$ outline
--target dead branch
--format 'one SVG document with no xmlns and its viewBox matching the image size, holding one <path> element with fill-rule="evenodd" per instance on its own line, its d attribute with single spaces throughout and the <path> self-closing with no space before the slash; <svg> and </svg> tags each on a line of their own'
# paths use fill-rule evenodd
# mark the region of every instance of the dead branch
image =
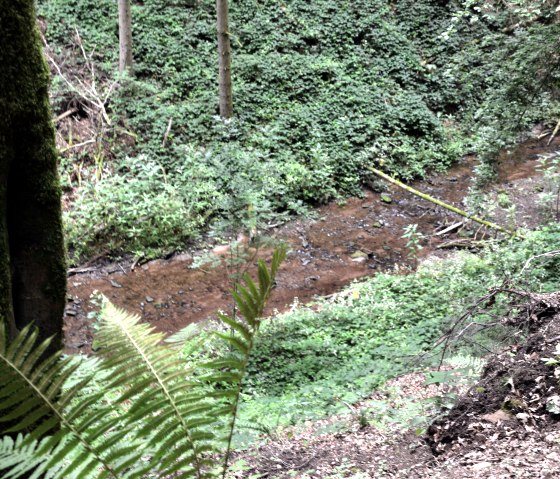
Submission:
<svg viewBox="0 0 560 479">
<path fill-rule="evenodd" d="M 528 267 L 533 260 L 544 257 L 552 257 L 560 255 L 560 250 L 554 250 L 556 251 L 552 251 L 534 256 L 528 259 L 521 270 L 519 274 L 521 276 Z"/>
<path fill-rule="evenodd" d="M 72 108 L 70 109 L 58 116 L 52 121 L 55 123 L 56 123 L 62 120 L 67 117 L 72 115 L 78 112 L 78 108 Z"/>
<path fill-rule="evenodd" d="M 59 150 L 60 153 L 63 153 L 72 149 L 81 147 L 86 145 L 91 144 L 96 142 L 96 139 L 94 138 L 91 139 L 77 144 L 75 144 Z"/>
<path fill-rule="evenodd" d="M 174 118 L 170 117 L 169 120 L 166 130 L 164 134 L 162 145 L 162 147 L 165 147 L 172 125 L 173 119 Z"/>
<path fill-rule="evenodd" d="M 559 121 L 553 131 L 547 143 L 547 146 L 549 146 L 552 142 L 557 133 L 560 128 L 560 121 Z"/>
<path fill-rule="evenodd" d="M 468 213 L 454 206 L 437 199 L 429 195 L 419 191 L 407 185 L 379 170 L 372 167 L 366 168 L 371 171 L 383 179 L 421 198 L 431 202 L 446 209 L 485 226 L 503 232 L 507 233 L 513 236 L 517 234 L 515 231 L 504 228 L 494 223 L 490 222 Z"/>
<path fill-rule="evenodd" d="M 452 224 L 441 231 L 435 233 L 435 236 L 441 236 L 451 232 L 462 227 L 464 225 L 463 221 Z"/>
<path fill-rule="evenodd" d="M 47 59 L 53 66 L 60 77 L 72 91 L 78 94 L 85 104 L 94 106 L 100 113 L 102 118 L 108 126 L 112 124 L 106 110 L 106 105 L 111 94 L 118 82 L 115 80 L 109 85 L 103 93 L 99 92 L 97 86 L 96 71 L 92 56 L 93 52 L 88 56 L 83 45 L 81 37 L 76 28 L 76 38 L 84 59 L 90 77 L 87 83 L 79 78 L 74 79 L 77 85 L 68 79 L 63 73 L 60 67 L 54 59 L 49 53 L 50 47 L 44 35 L 40 35 L 45 48 L 44 52 Z"/>
<path fill-rule="evenodd" d="M 458 240 L 453 240 L 445 242 L 436 246 L 437 249 L 464 248 L 466 249 L 473 248 L 481 248 L 488 244 L 488 240 L 461 239 L 456 239 Z"/>
</svg>

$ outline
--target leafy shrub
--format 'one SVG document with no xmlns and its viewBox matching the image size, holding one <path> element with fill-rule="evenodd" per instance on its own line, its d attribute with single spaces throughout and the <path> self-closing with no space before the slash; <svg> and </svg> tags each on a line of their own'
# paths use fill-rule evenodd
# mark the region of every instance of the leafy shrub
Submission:
<svg viewBox="0 0 560 479">
<path fill-rule="evenodd" d="M 137 139 L 133 147 L 109 145 L 118 162 L 111 168 L 115 177 L 94 185 L 84 185 L 76 191 L 76 213 L 69 213 L 69 219 L 90 216 L 98 224 L 103 223 L 104 235 L 114 249 L 138 249 L 141 238 L 146 237 L 145 248 L 175 247 L 215 217 L 230 219 L 231 203 L 244 196 L 245 205 L 252 203 L 280 215 L 304 211 L 307 205 L 358 192 L 365 164 L 381 157 L 390 171 L 409 178 L 449 164 L 457 154 L 436 113 L 444 108 L 431 100 L 435 79 L 429 78 L 422 59 L 426 46 L 436 47 L 437 25 L 443 26 L 453 9 L 427 2 L 421 14 L 427 37 L 419 41 L 411 17 L 391 8 L 385 0 L 346 2 L 323 0 L 311 4 L 299 0 L 281 8 L 276 2 L 236 3 L 231 5 L 236 119 L 226 123 L 217 118 L 214 6 L 204 2 L 167 2 L 152 0 L 133 6 L 133 35 L 136 79 L 122 84 L 107 105 L 117 130 Z M 47 21 L 47 36 L 70 64 L 73 29 L 78 27 L 88 52 L 95 50 L 94 56 L 107 76 L 112 76 L 117 55 L 115 4 L 104 0 L 92 10 L 88 2 L 78 4 L 64 0 L 39 2 L 39 12 Z M 142 198 L 140 210 L 150 218 L 155 217 L 162 203 L 168 200 L 179 210 L 157 234 L 131 233 L 131 216 L 102 215 L 94 203 L 95 196 L 105 196 L 104 200 Z M 148 192 L 142 168 L 124 166 L 133 157 L 145 158 L 152 165 L 161 165 L 167 176 L 166 184 Z M 102 247 L 95 228 L 84 228 L 84 220 L 70 225 L 71 242 L 79 252 Z M 184 167 L 184 148 L 200 151 L 195 155 L 203 167 L 187 161 Z M 171 117 L 172 125 L 166 147 L 162 146 L 162 138 Z M 216 194 L 224 201 L 217 208 L 211 200 Z M 200 197 L 189 195 L 189 188 L 203 192 Z M 178 217 L 186 217 L 185 227 L 178 228 Z"/>
<path fill-rule="evenodd" d="M 308 205 L 359 193 L 366 165 L 379 161 L 388 173 L 408 179 L 446 168 L 470 147 L 489 160 L 525 126 L 558 113 L 554 96 L 560 72 L 548 60 L 555 57 L 558 24 L 535 23 L 508 33 L 501 30 L 508 25 L 507 12 L 458 16 L 456 2 L 364 0 L 345 2 L 333 0 L 277 2 L 263 1 L 234 2 L 231 6 L 235 119 L 226 123 L 217 117 L 217 78 L 214 7 L 211 2 L 149 0 L 133 5 L 135 80 L 122 83 L 108 104 L 115 131 L 109 138 L 135 137 L 134 146 L 108 144 L 118 163 L 111 169 L 120 179 L 105 182 L 96 189 L 122 188 L 124 178 L 131 180 L 136 190 L 143 189 L 132 177 L 140 173 L 136 168 L 122 169 L 127 157 L 143 156 L 166 171 L 168 187 L 181 212 L 176 217 L 187 215 L 185 229 L 178 232 L 175 227 L 160 229 L 157 248 L 177 247 L 214 219 L 239 225 L 240 212 L 249 204 L 278 216 L 303 212 Z M 39 1 L 39 11 L 46 20 L 48 41 L 58 48 L 69 70 L 82 60 L 72 53 L 74 28 L 79 29 L 87 50 L 105 71 L 101 78 L 114 76 L 117 54 L 116 5 L 110 0 L 79 2 L 68 0 Z M 112 248 L 137 249 L 141 235 L 122 235 L 123 225 L 114 224 L 106 228 Z M 85 228 L 70 239 L 78 250 L 99 249 L 94 229 Z M 154 217 L 161 202 L 161 187 L 144 193 L 143 210 Z M 91 184 L 74 191 L 81 214 L 92 205 Z M 204 172 L 187 160 L 182 172 L 173 173 L 185 157 L 184 149 L 194 149 Z M 172 124 L 165 147 L 161 141 L 171 118 Z M 63 109 L 66 103 L 58 100 L 55 89 L 54 107 Z M 223 201 L 217 208 L 211 199 L 216 193 Z M 146 248 L 154 248 L 154 238 L 148 234 Z M 127 196 L 117 191 L 104 194 L 111 197 Z M 190 188 L 202 192 L 200 197 L 190 195 Z M 72 161 L 65 161 L 66 168 L 73 169 Z M 208 187 L 219 188 L 210 194 Z"/>
<path fill-rule="evenodd" d="M 491 246 L 480 256 L 469 254 L 423 264 L 417 272 L 408 275 L 382 274 L 351 286 L 334 302 L 325 301 L 312 308 L 303 308 L 267 321 L 264 325 L 249 368 L 250 372 L 242 412 L 243 424 L 253 424 L 266 417 L 270 427 L 347 410 L 345 403 L 352 403 L 370 394 L 372 390 L 397 375 L 440 359 L 436 350 L 421 363 L 413 361 L 418 354 L 427 352 L 452 321 L 477 299 L 508 278 L 523 287 L 536 292 L 549 292 L 559 289 L 560 259 L 556 257 L 537 258 L 518 276 L 528 259 L 541 253 L 557 249 L 560 245 L 559 227 L 555 225 L 527 235 L 525 240 L 514 240 Z M 486 350 L 464 345 L 462 354 L 476 355 L 485 354 Z M 477 339 L 485 348 L 492 347 L 496 338 L 491 334 Z M 498 300 L 490 314 L 497 315 L 504 307 Z M 491 319 L 488 312 L 475 318 L 479 323 Z M 298 414 L 291 413 L 297 407 Z"/>
</svg>

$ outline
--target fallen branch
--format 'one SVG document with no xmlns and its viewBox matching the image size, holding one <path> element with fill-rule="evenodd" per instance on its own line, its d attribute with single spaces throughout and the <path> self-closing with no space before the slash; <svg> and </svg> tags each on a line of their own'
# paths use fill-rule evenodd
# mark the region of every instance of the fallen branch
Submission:
<svg viewBox="0 0 560 479">
<path fill-rule="evenodd" d="M 534 256 L 528 259 L 521 270 L 519 274 L 520 277 L 528 267 L 533 260 L 544 257 L 552 257 L 559 256 L 560 254 L 560 250 L 556 250 Z"/>
<path fill-rule="evenodd" d="M 63 148 L 58 151 L 61 153 L 63 153 L 72 149 L 77 148 L 90 144 L 95 143 L 96 140 L 94 139 L 89 139 L 89 140 L 76 144 Z"/>
<path fill-rule="evenodd" d="M 494 223 L 485 220 L 476 216 L 468 214 L 468 213 L 458 208 L 419 191 L 407 185 L 377 169 L 372 167 L 366 168 L 371 171 L 383 179 L 411 193 L 446 209 L 478 223 L 488 227 L 514 236 L 516 232 L 502 227 Z"/>
<path fill-rule="evenodd" d="M 171 116 L 169 119 L 168 125 L 164 134 L 162 145 L 163 148 L 164 146 L 165 148 L 168 137 L 169 133 L 170 133 L 173 121 L 173 119 Z"/>
<path fill-rule="evenodd" d="M 547 143 L 547 146 L 549 146 L 552 142 L 557 133 L 560 128 L 560 121 L 559 121 L 553 131 Z"/>
<path fill-rule="evenodd" d="M 485 240 L 461 239 L 456 239 L 458 240 L 453 240 L 437 245 L 435 249 L 459 248 L 480 248 L 489 243 Z"/>
<path fill-rule="evenodd" d="M 451 225 L 440 231 L 436 233 L 435 232 L 435 236 L 441 236 L 451 232 L 463 226 L 465 222 L 461 221 Z"/>
<path fill-rule="evenodd" d="M 70 109 L 53 119 L 53 122 L 56 123 L 60 121 L 69 116 L 73 115 L 73 114 L 78 112 L 78 108 L 72 108 Z"/>
</svg>

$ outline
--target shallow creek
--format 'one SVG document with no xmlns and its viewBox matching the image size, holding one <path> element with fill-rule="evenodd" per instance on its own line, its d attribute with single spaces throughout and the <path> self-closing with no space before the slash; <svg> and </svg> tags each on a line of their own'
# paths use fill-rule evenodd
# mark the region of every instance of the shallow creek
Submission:
<svg viewBox="0 0 560 479">
<path fill-rule="evenodd" d="M 350 198 L 342 204 L 333 203 L 317 208 L 313 219 L 300 219 L 267 231 L 266 234 L 289 244 L 289 254 L 278 275 L 277 284 L 268 307 L 268 313 L 286 310 L 296 301 L 305 305 L 315 297 L 333 294 L 353 280 L 388 270 L 413 268 L 413 263 L 408 257 L 402 230 L 409 224 L 417 224 L 419 232 L 425 235 L 419 257 L 448 254 L 449 250 L 437 247 L 457 236 L 457 229 L 445 234 L 436 234 L 462 219 L 457 215 L 391 185 L 383 195 L 366 189 L 362 198 Z M 218 309 L 228 310 L 231 306 L 231 272 L 225 267 L 192 269 L 192 254 L 183 254 L 134 266 L 130 261 L 100 265 L 87 265 L 70 271 L 68 282 L 68 303 L 65 316 L 65 329 L 67 352 L 89 352 L 92 336 L 87 313 L 94 309 L 88 298 L 95 291 L 102 292 L 114 303 L 130 312 L 137 314 L 163 332 L 172 333 L 191 323 L 213 317 Z M 491 189 L 507 195 L 517 207 L 517 223 L 531 227 L 535 225 L 534 197 L 539 179 L 536 160 L 539 155 L 558 149 L 557 140 L 549 148 L 544 140 L 528 142 L 502 154 L 499 164 L 499 180 Z M 445 175 L 434 175 L 411 186 L 463 209 L 462 201 L 467 192 L 475 163 L 472 158 L 465 158 Z M 227 247 L 215 247 L 215 253 L 224 259 L 230 254 Z M 258 256 L 267 259 L 271 249 L 258 252 Z M 247 266 L 250 273 L 256 261 L 253 257 Z M 497 220 L 505 220 L 504 212 L 497 211 Z"/>
</svg>

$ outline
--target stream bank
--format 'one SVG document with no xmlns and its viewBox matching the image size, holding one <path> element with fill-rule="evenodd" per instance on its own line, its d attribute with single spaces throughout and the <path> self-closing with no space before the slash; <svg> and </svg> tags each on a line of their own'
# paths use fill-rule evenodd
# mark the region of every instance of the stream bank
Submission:
<svg viewBox="0 0 560 479">
<path fill-rule="evenodd" d="M 365 188 L 362 198 L 351 198 L 342 203 L 332 203 L 316 209 L 315 219 L 300 219 L 268 231 L 267 235 L 287 244 L 290 252 L 277 277 L 277 285 L 268 306 L 267 313 L 286 310 L 295 302 L 306 304 L 315 297 L 334 294 L 351 281 L 387 270 L 406 271 L 414 267 L 415 259 L 409 259 L 403 232 L 406 225 L 415 224 L 425 238 L 422 242 L 423 249 L 418 252 L 419 259 L 432 255 L 446 256 L 449 250 L 441 247 L 444 242 L 462 237 L 464 231 L 455 229 L 443 234 L 438 234 L 460 220 L 456 215 L 395 187 L 389 187 L 382 194 Z M 88 313 L 95 309 L 88 299 L 95 290 L 105 294 L 112 302 L 130 312 L 138 314 L 162 332 L 173 333 L 190 324 L 215 316 L 217 310 L 231 308 L 231 271 L 223 265 L 215 268 L 191 268 L 195 251 L 139 265 L 129 262 L 87 265 L 70 271 L 68 282 L 68 303 L 65 316 L 65 340 L 67 353 L 89 352 L 92 338 Z M 537 163 L 538 156 L 557 150 L 558 140 L 547 146 L 545 141 L 532 140 L 500 155 L 498 180 L 491 188 L 498 204 L 493 216 L 499 221 L 507 221 L 506 208 L 514 204 L 517 227 L 535 227 L 542 217 L 534 199 L 540 190 Z M 462 160 L 445 175 L 438 175 L 413 183 L 414 187 L 444 201 L 460 207 L 469 187 L 476 159 L 468 157 Z M 225 259 L 232 253 L 224 245 L 210 245 L 216 255 Z M 270 250 L 263 249 L 254 256 L 266 257 Z M 250 272 L 256 261 L 253 257 L 247 266 Z"/>
</svg>

